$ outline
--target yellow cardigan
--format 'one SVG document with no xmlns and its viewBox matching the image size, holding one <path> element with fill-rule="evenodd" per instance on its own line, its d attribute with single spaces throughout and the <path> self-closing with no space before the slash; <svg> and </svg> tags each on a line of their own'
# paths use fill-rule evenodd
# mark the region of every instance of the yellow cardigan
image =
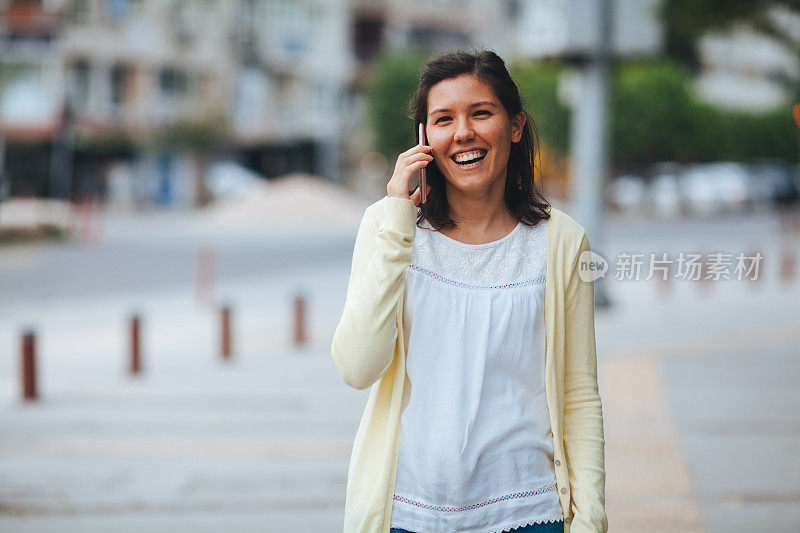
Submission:
<svg viewBox="0 0 800 533">
<path fill-rule="evenodd" d="M 402 323 L 405 270 L 410 264 L 416 227 L 417 208 L 411 200 L 386 196 L 366 209 L 357 234 L 345 306 L 332 341 L 332 357 L 345 383 L 360 390 L 372 387 L 354 442 L 348 474 L 344 528 L 345 533 L 362 532 L 389 533 L 397 466 L 400 416 L 410 398 L 405 369 L 406 355 Z M 578 272 L 578 256 L 590 247 L 584 228 L 560 210 L 549 207 L 547 257 L 544 313 L 546 337 L 545 384 L 554 445 L 554 466 L 560 501 L 565 518 L 565 533 L 606 532 L 604 446 L 602 407 L 598 391 L 594 320 L 594 283 L 581 281 Z"/>
</svg>

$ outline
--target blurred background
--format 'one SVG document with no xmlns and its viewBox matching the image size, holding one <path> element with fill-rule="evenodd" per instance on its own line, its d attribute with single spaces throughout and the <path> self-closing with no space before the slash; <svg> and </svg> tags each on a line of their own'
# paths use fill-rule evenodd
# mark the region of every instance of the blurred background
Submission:
<svg viewBox="0 0 800 533">
<path fill-rule="evenodd" d="M 343 307 L 355 234 L 365 207 L 383 196 L 398 153 L 415 143 L 407 105 L 424 62 L 441 51 L 467 46 L 492 48 L 506 60 L 540 134 L 537 181 L 549 201 L 583 224 L 608 269 L 596 285 L 598 369 L 606 432 L 607 508 L 611 532 L 800 531 L 800 283 L 796 280 L 800 229 L 798 157 L 800 140 L 800 7 L 791 0 L 0 0 L 0 531 L 341 531 L 350 450 L 368 393 L 347 388 L 330 360 L 330 342 Z M 626 270 L 630 256 L 643 259 L 640 273 Z M 692 253 L 698 259 L 690 270 L 681 260 Z"/>
</svg>

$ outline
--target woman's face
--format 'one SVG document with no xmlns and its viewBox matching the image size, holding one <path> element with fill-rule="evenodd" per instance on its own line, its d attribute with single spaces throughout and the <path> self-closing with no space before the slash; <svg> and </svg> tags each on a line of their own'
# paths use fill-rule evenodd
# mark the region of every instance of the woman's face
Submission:
<svg viewBox="0 0 800 533">
<path fill-rule="evenodd" d="M 443 80 L 429 90 L 426 134 L 436 165 L 451 185 L 464 192 L 486 192 L 492 185 L 504 187 L 511 143 L 520 141 L 525 120 L 524 113 L 520 113 L 512 120 L 490 86 L 474 75 L 462 75 L 455 78 Z"/>
</svg>

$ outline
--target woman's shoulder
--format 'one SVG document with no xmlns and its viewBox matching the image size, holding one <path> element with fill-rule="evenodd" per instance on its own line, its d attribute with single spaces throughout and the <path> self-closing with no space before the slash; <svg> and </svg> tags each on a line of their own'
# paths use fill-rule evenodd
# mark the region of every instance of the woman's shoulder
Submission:
<svg viewBox="0 0 800 533">
<path fill-rule="evenodd" d="M 365 214 L 379 221 L 384 219 L 388 212 L 394 213 L 399 212 L 407 212 L 416 211 L 417 209 L 412 200 L 405 198 L 394 197 L 386 195 L 366 207 Z"/>
<path fill-rule="evenodd" d="M 551 237 L 569 242 L 575 242 L 580 243 L 583 237 L 586 233 L 585 228 L 569 215 L 557 208 L 550 206 L 546 209 L 550 215 L 549 226 Z"/>
</svg>

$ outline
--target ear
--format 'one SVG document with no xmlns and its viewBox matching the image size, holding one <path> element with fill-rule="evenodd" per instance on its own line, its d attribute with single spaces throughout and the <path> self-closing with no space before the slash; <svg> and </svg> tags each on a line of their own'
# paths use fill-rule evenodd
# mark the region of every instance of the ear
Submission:
<svg viewBox="0 0 800 533">
<path fill-rule="evenodd" d="M 520 112 L 511 119 L 511 130 L 512 128 L 511 140 L 514 144 L 521 140 L 523 130 L 526 120 L 526 116 L 524 112 Z"/>
</svg>

